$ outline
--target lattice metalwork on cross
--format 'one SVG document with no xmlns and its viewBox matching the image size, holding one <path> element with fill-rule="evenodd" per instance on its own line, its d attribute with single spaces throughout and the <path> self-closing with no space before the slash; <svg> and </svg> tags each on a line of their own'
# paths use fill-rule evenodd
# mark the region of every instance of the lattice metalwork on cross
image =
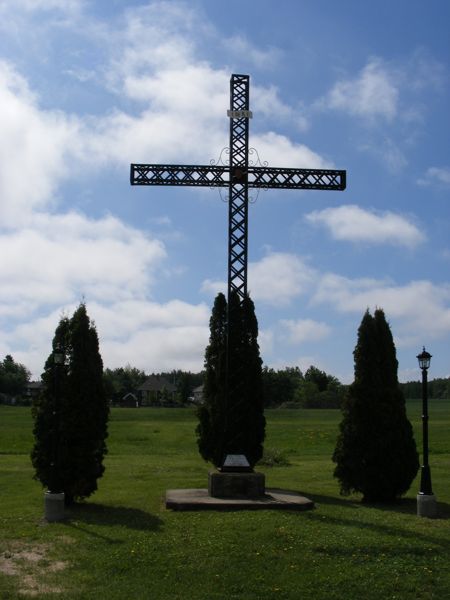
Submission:
<svg viewBox="0 0 450 600">
<path fill-rule="evenodd" d="M 227 165 L 183 165 L 131 164 L 130 181 L 132 185 L 159 186 L 200 186 L 228 188 L 229 207 L 228 230 L 228 301 L 232 290 L 236 291 L 242 300 L 247 291 L 248 235 L 248 208 L 250 188 L 278 189 L 343 190 L 346 186 L 346 171 L 342 170 L 283 168 L 249 165 L 249 120 L 252 115 L 249 109 L 249 75 L 232 74 L 230 82 L 230 108 L 227 113 L 230 120 L 229 147 L 229 160 Z"/>
</svg>

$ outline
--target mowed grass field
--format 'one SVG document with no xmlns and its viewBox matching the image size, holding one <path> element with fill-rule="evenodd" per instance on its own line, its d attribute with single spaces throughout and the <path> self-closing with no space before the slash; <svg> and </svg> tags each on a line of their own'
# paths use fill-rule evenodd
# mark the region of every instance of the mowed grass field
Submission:
<svg viewBox="0 0 450 600">
<path fill-rule="evenodd" d="M 43 519 L 43 489 L 33 478 L 29 455 L 32 444 L 32 421 L 29 409 L 0 406 L 0 598 L 128 599 L 175 600 L 365 599 L 450 599 L 450 401 L 430 401 L 430 460 L 434 491 L 439 500 L 440 518 L 431 520 L 416 517 L 416 496 L 420 484 L 417 478 L 406 498 L 396 505 L 370 506 L 361 504 L 359 496 L 341 497 L 333 475 L 332 456 L 341 412 L 334 410 L 268 410 L 266 449 L 283 454 L 291 464 L 264 468 L 267 486 L 297 490 L 317 502 L 314 511 L 299 513 L 286 511 L 174 512 L 164 509 L 165 489 L 206 487 L 209 466 L 198 456 L 194 432 L 196 421 L 194 409 L 114 409 L 111 414 L 105 476 L 100 480 L 98 493 L 71 510 L 65 523 L 47 524 Z M 421 450 L 420 401 L 408 402 L 408 413 L 416 431 L 416 442 Z"/>
</svg>

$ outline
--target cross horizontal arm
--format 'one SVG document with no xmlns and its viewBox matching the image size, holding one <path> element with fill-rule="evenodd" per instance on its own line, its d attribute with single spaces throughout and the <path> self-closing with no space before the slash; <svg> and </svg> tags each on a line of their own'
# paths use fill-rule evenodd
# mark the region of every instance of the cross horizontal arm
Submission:
<svg viewBox="0 0 450 600">
<path fill-rule="evenodd" d="M 287 189 L 305 189 L 328 190 L 344 190 L 346 187 L 346 170 L 305 169 L 285 168 L 257 167 L 248 167 L 248 186 L 254 188 Z"/>
<path fill-rule="evenodd" d="M 189 186 L 224 187 L 228 186 L 229 182 L 229 167 L 221 166 L 168 165 L 148 164 L 131 164 L 130 177 L 130 181 L 131 185 L 148 185 Z"/>
<path fill-rule="evenodd" d="M 254 166 L 249 166 L 246 174 L 243 167 L 232 168 L 233 182 L 242 184 L 246 180 L 249 188 L 291 189 L 340 190 L 346 189 L 346 170 L 277 168 Z M 208 165 L 209 166 L 182 165 L 131 164 L 130 179 L 131 185 L 186 186 L 225 187 L 230 183 L 230 166 Z"/>
</svg>

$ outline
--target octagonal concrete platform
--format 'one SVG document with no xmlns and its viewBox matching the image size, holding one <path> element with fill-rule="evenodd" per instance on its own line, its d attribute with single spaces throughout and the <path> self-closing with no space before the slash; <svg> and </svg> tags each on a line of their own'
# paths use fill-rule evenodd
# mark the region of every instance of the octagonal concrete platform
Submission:
<svg viewBox="0 0 450 600">
<path fill-rule="evenodd" d="M 266 488 L 266 493 L 262 496 L 256 499 L 234 498 L 219 498 L 210 496 L 207 489 L 189 489 L 167 490 L 166 495 L 166 508 L 174 510 L 183 511 L 216 510 L 222 511 L 229 510 L 261 510 L 259 509 L 306 511 L 314 508 L 314 502 L 294 491 L 285 490 L 274 488 Z"/>
</svg>

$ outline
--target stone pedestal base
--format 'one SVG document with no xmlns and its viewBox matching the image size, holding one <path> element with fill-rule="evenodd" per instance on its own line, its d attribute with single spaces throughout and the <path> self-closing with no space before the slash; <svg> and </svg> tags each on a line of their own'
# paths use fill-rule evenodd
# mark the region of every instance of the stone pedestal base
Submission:
<svg viewBox="0 0 450 600">
<path fill-rule="evenodd" d="M 314 502 L 294 491 L 285 490 L 270 488 L 266 488 L 266 494 L 256 499 L 226 498 L 219 498 L 210 496 L 207 489 L 189 489 L 167 490 L 166 495 L 166 508 L 171 510 L 184 511 L 200 511 L 211 510 L 218 511 L 263 510 L 278 510 L 301 511 L 310 510 L 314 508 Z"/>
<path fill-rule="evenodd" d="M 423 517 L 427 517 L 432 518 L 437 516 L 437 500 L 435 495 L 417 494 L 417 515 Z"/>
<path fill-rule="evenodd" d="M 265 492 L 265 476 L 263 473 L 251 472 L 226 472 L 210 471 L 208 477 L 208 493 L 211 497 L 231 499 L 255 499 L 264 496 Z"/>
<path fill-rule="evenodd" d="M 45 493 L 44 501 L 45 513 L 45 519 L 49 522 L 55 522 L 63 520 L 65 517 L 64 507 L 65 505 L 65 497 L 64 493 L 53 493 L 49 491 Z"/>
</svg>

